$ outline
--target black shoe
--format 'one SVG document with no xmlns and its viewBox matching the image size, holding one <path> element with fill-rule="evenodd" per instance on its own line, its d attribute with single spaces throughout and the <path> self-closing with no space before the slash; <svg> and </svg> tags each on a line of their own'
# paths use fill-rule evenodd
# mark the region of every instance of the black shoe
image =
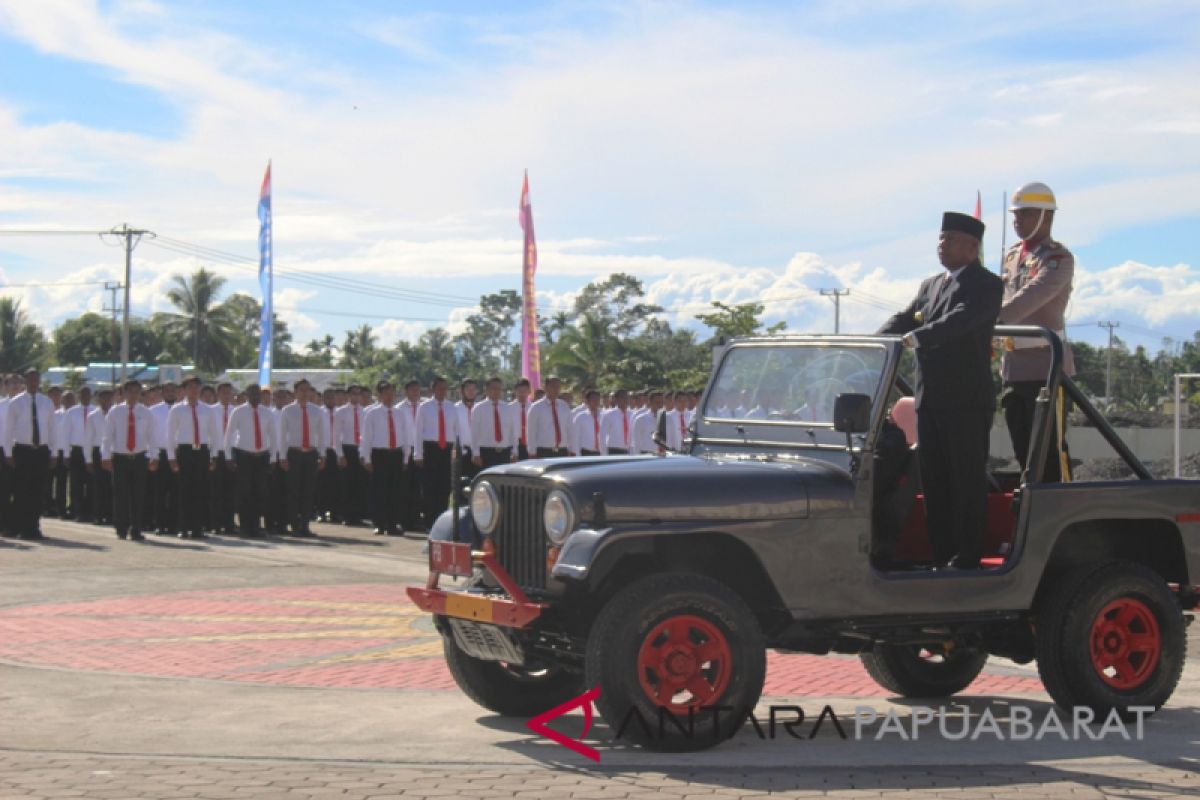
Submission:
<svg viewBox="0 0 1200 800">
<path fill-rule="evenodd" d="M 130 534 L 130 538 L 134 541 L 140 542 L 145 540 L 145 537 L 140 533 L 136 531 Z"/>
<path fill-rule="evenodd" d="M 376 527 L 373 531 L 374 536 L 375 535 L 386 535 L 386 531 L 380 528 Z"/>
<path fill-rule="evenodd" d="M 179 532 L 176 536 L 180 539 L 188 539 L 193 538 L 191 534 L 187 532 Z"/>
<path fill-rule="evenodd" d="M 127 533 L 120 530 L 116 532 L 117 537 L 121 540 L 125 540 L 127 537 Z"/>
</svg>

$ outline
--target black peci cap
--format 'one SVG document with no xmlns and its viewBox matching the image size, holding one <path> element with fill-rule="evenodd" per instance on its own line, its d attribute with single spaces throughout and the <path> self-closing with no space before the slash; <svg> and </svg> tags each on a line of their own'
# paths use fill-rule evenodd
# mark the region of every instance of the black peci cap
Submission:
<svg viewBox="0 0 1200 800">
<path fill-rule="evenodd" d="M 956 231 L 965 233 L 977 239 L 982 240 L 985 229 L 984 223 L 970 215 L 954 212 L 944 212 L 941 231 Z"/>
</svg>

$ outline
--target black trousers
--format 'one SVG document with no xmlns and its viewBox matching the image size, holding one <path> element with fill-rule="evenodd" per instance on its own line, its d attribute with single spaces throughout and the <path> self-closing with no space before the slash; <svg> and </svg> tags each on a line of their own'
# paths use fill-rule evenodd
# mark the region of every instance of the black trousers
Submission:
<svg viewBox="0 0 1200 800">
<path fill-rule="evenodd" d="M 367 474 L 360 460 L 358 445 L 343 445 L 343 456 L 347 464 L 341 475 L 341 493 L 340 512 L 343 520 L 350 523 L 362 522 L 366 514 L 366 496 L 368 489 Z"/>
<path fill-rule="evenodd" d="M 112 457 L 113 513 L 114 526 L 118 533 L 141 533 L 143 526 L 143 515 L 148 472 L 148 460 L 145 454 L 130 455 L 114 453 Z"/>
<path fill-rule="evenodd" d="M 268 472 L 267 487 L 267 497 L 265 514 L 266 522 L 269 528 L 282 532 L 287 526 L 288 522 L 287 507 L 287 496 L 288 492 L 287 475 L 278 462 L 271 466 Z"/>
<path fill-rule="evenodd" d="M 48 497 L 52 515 L 61 518 L 65 518 L 67 513 L 67 497 L 69 470 L 65 458 L 61 455 L 56 455 L 51 460 L 50 473 L 51 477 L 48 488 Z"/>
<path fill-rule="evenodd" d="M 94 502 L 92 488 L 92 476 L 88 469 L 88 460 L 84 448 L 80 446 L 71 446 L 68 458 L 69 490 L 69 513 L 75 520 L 87 520 L 92 516 Z"/>
<path fill-rule="evenodd" d="M 621 455 L 628 454 L 628 450 L 624 448 L 611 448 L 611 446 L 608 450 L 608 455 Z"/>
<path fill-rule="evenodd" d="M 175 477 L 175 481 L 178 503 L 178 514 L 177 531 L 197 534 L 205 532 L 208 516 L 208 496 L 210 456 L 207 445 L 196 448 L 180 446 L 176 450 L 176 460 L 179 470 Z"/>
<path fill-rule="evenodd" d="M 14 467 L 12 471 L 12 489 L 13 493 L 12 512 L 13 523 L 12 530 L 17 533 L 39 533 L 40 522 L 48 480 L 50 458 L 47 446 L 34 447 L 26 445 L 15 445 L 13 449 Z"/>
<path fill-rule="evenodd" d="M 451 488 L 451 459 L 455 448 L 449 445 L 443 449 L 434 441 L 424 441 L 423 446 L 424 461 L 423 466 L 424 481 L 425 523 L 431 528 L 436 520 L 448 507 Z"/>
<path fill-rule="evenodd" d="M 423 519 L 424 508 L 424 467 L 418 465 L 415 459 L 410 455 L 407 461 L 402 478 L 402 508 L 403 526 L 406 531 L 427 530 L 432 523 Z"/>
<path fill-rule="evenodd" d="M 12 500 L 12 485 L 13 471 L 7 464 L 6 453 L 0 451 L 0 533 L 8 534 L 14 532 Z"/>
<path fill-rule="evenodd" d="M 372 471 L 370 475 L 370 485 L 372 498 L 373 522 L 378 530 L 385 533 L 397 533 L 403 528 L 403 502 L 402 485 L 404 469 L 405 448 L 388 449 L 382 448 L 371 450 Z"/>
<path fill-rule="evenodd" d="M 539 447 L 536 451 L 536 457 L 540 458 L 566 457 L 569 454 L 566 448 L 553 448 Z"/>
<path fill-rule="evenodd" d="M 97 523 L 105 523 L 112 522 L 114 518 L 114 474 L 103 469 L 100 449 L 94 446 L 92 456 L 93 469 L 92 476 L 93 498 L 92 511 L 93 521 Z M 145 491 L 143 489 L 142 498 L 143 507 Z"/>
<path fill-rule="evenodd" d="M 222 531 L 232 531 L 234 527 L 234 518 L 236 495 L 236 475 L 228 469 L 223 450 L 215 456 L 216 468 L 211 476 L 210 491 L 211 526 L 215 529 Z"/>
<path fill-rule="evenodd" d="M 500 448 L 480 447 L 480 456 L 483 469 L 498 465 L 510 463 L 512 450 L 509 448 Z"/>
<path fill-rule="evenodd" d="M 525 443 L 519 443 L 517 447 L 518 456 L 518 460 L 527 460 L 530 458 L 530 454 Z"/>
<path fill-rule="evenodd" d="M 592 457 L 599 456 L 601 453 L 595 450 L 581 449 L 579 454 L 582 456 Z"/>
<path fill-rule="evenodd" d="M 325 461 L 318 478 L 320 503 L 318 509 L 320 513 L 327 515 L 331 521 L 339 521 L 343 518 L 342 505 L 342 472 L 338 464 L 338 454 L 333 449 L 327 449 L 324 455 Z"/>
<path fill-rule="evenodd" d="M 157 529 L 161 531 L 171 533 L 176 531 L 180 516 L 178 480 L 166 466 L 168 462 L 168 453 L 165 449 L 160 451 L 160 468 L 156 473 L 156 477 L 154 481 L 154 518 Z"/>
<path fill-rule="evenodd" d="M 1040 381 L 1006 382 L 1001 399 L 1001 403 L 1014 450 L 1023 471 L 1027 468 L 1030 442 L 1032 438 L 1036 401 L 1044 382 Z M 1063 467 L 1058 446 L 1061 441 L 1063 456 L 1069 457 L 1066 439 L 1066 423 L 1071 404 L 1060 388 L 1058 402 L 1062 403 L 1061 413 L 1063 425 L 1058 424 L 1058 403 L 1051 403 L 1049 408 L 1052 418 L 1050 422 L 1052 434 L 1048 443 L 1042 482 L 1061 482 L 1063 478 Z M 1069 480 L 1069 462 L 1067 470 Z"/>
<path fill-rule="evenodd" d="M 298 448 L 290 448 L 287 453 L 288 471 L 287 469 L 288 517 L 293 533 L 308 532 L 312 518 L 316 494 L 319 453 L 314 450 L 304 451 Z"/>
<path fill-rule="evenodd" d="M 246 536 L 256 535 L 260 532 L 268 495 L 267 482 L 270 465 L 270 454 L 266 452 L 254 453 L 234 448 L 233 453 L 235 467 L 236 491 L 240 532 Z"/>
<path fill-rule="evenodd" d="M 463 478 L 472 479 L 481 471 L 481 468 L 474 466 L 474 460 L 475 453 L 473 449 L 464 447 L 462 456 L 460 458 L 460 462 L 459 473 Z"/>
<path fill-rule="evenodd" d="M 979 409 L 921 409 L 917 415 L 919 447 L 918 453 L 928 521 L 928 532 L 935 560 L 941 565 L 954 559 L 959 566 L 978 567 L 987 525 L 987 461 L 993 412 Z"/>
</svg>

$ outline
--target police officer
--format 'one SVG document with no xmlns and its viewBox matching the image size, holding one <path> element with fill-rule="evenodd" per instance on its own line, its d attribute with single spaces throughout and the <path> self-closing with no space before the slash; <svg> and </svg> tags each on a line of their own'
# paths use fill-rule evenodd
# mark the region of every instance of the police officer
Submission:
<svg viewBox="0 0 1200 800">
<path fill-rule="evenodd" d="M 889 319 L 880 330 L 880 334 L 903 334 L 905 346 L 916 348 L 917 366 L 915 397 L 917 412 L 920 466 L 925 496 L 929 535 L 937 565 L 958 569 L 978 569 L 987 521 L 987 455 L 995 401 L 991 367 L 992 334 L 1003 295 L 1003 281 L 983 267 L 978 257 L 985 225 L 969 215 L 947 212 L 943 219 L 937 254 L 946 272 L 925 280 L 909 306 Z"/>
<path fill-rule="evenodd" d="M 1006 252 L 1003 265 L 1004 293 L 999 319 L 1003 324 L 1025 324 L 1042 326 L 1056 333 L 1064 343 L 1063 373 L 1071 376 L 1075 372 L 1072 350 L 1065 340 L 1065 314 L 1072 291 L 1074 260 L 1069 250 L 1050 236 L 1057 208 L 1055 195 L 1045 183 L 1026 183 L 1014 192 L 1009 210 L 1013 213 L 1013 227 L 1020 241 Z M 1001 370 L 1004 386 L 1001 402 L 1013 447 L 1022 469 L 1026 470 L 1037 396 L 1047 379 L 1051 358 L 1049 346 L 1041 339 L 1006 338 L 1004 342 Z M 1049 445 L 1042 479 L 1045 483 L 1070 479 L 1069 455 L 1065 438 L 1067 407 L 1064 391 L 1060 387 L 1052 405 L 1054 434 Z"/>
</svg>

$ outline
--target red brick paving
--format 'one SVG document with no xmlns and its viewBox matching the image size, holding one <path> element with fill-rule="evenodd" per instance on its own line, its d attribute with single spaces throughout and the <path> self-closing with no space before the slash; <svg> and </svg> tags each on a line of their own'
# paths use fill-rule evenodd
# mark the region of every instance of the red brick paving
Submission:
<svg viewBox="0 0 1200 800">
<path fill-rule="evenodd" d="M 178 592 L 170 594 L 19 607 L 0 610 L 0 659 L 28 665 L 178 678 L 200 678 L 290 686 L 373 689 L 452 690 L 456 689 L 440 656 L 440 640 L 423 615 L 407 601 L 402 586 L 387 583 Z M 889 694 L 873 682 L 855 657 L 768 654 L 767 696 L 880 697 Z M 1030 677 L 986 671 L 967 691 L 976 694 L 1041 694 L 1040 681 Z"/>
</svg>

